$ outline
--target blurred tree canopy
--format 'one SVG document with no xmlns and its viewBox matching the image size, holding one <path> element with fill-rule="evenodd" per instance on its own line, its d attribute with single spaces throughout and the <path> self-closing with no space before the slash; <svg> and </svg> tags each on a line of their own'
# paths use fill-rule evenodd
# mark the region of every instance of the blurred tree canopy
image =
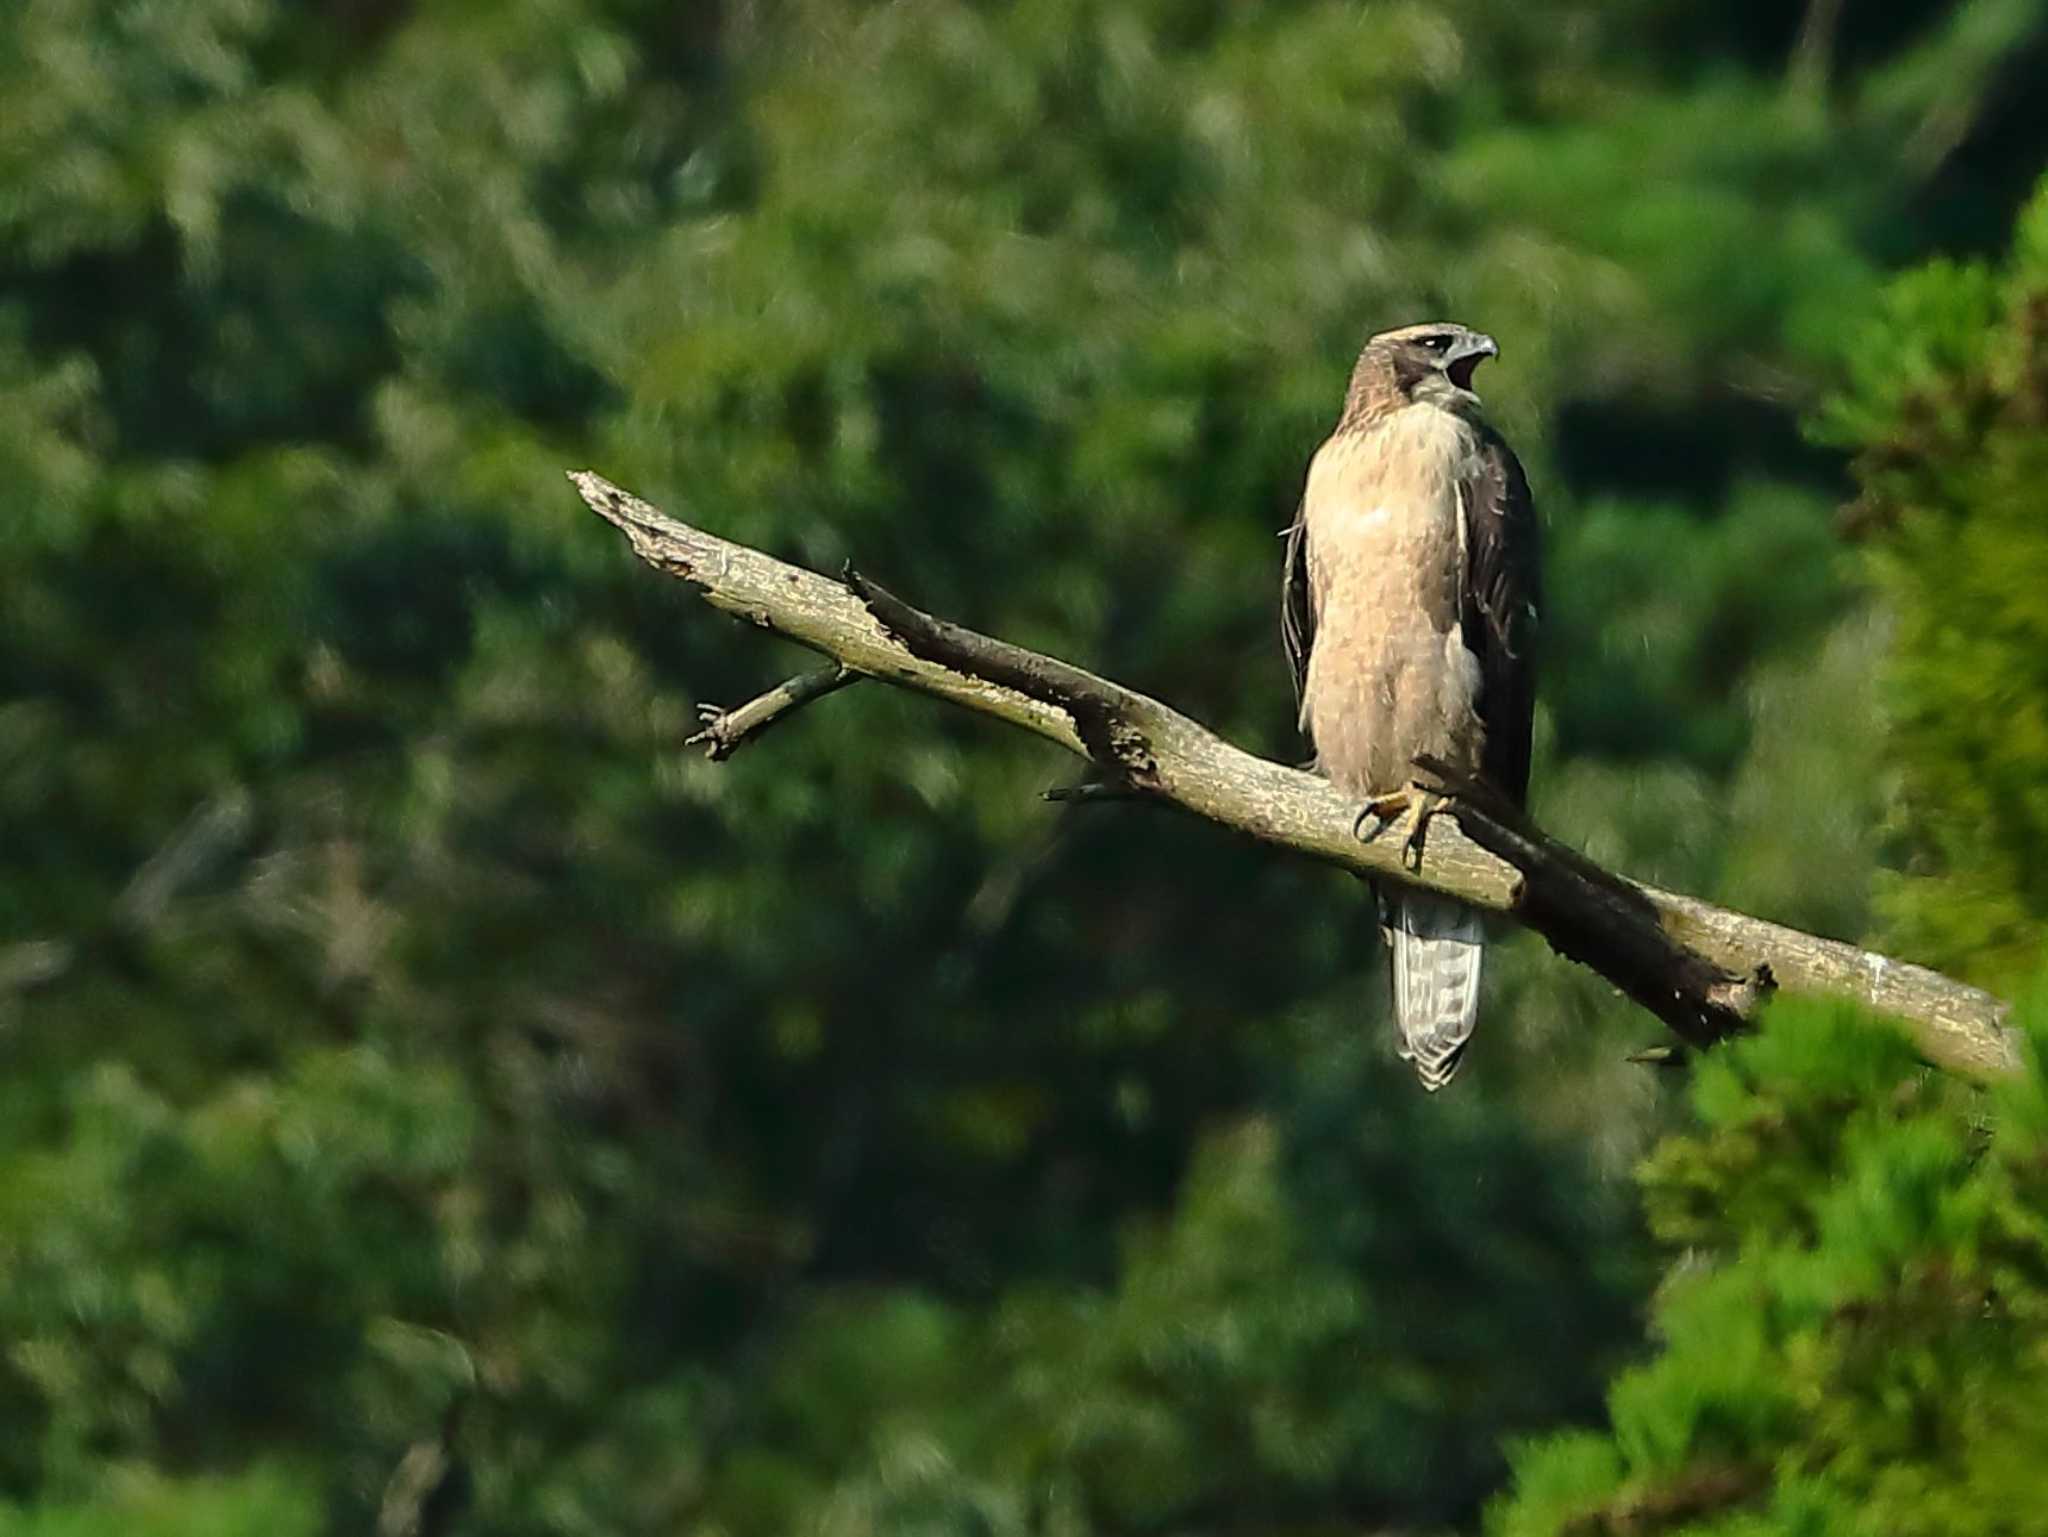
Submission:
<svg viewBox="0 0 2048 1537">
<path fill-rule="evenodd" d="M 1951 880 L 1884 887 L 1882 922 L 1930 957 L 2010 975 L 2041 915 L 2025 741 L 1980 778 L 1984 698 L 2019 716 L 2041 607 L 2017 557 L 2038 381 L 2038 214 L 2007 277 L 1939 266 L 1882 299 L 1888 274 L 1933 255 L 2000 249 L 2048 144 L 2026 101 L 2048 51 L 2033 0 L 1888 5 L 1345 3 L 516 0 L 23 0 L 0 19 L 0 1271 L 0 1532 L 365 1530 L 397 1461 L 460 1399 L 473 1532 L 1418 1530 L 1470 1523 L 1507 1474 L 1502 1440 L 1596 1417 L 1608 1371 L 1632 1356 L 1655 1263 L 1619 1172 L 1687 1112 L 1622 1055 L 1650 1027 L 1521 940 L 1507 950 L 1459 1096 L 1424 1105 L 1387 1059 L 1369 912 L 1352 883 L 1164 821 L 1042 807 L 1058 756 L 901 697 L 855 689 L 723 768 L 679 750 L 698 700 L 734 701 L 773 679 L 758 639 L 711 623 L 629 561 L 559 483 L 576 461 L 794 560 L 861 565 L 933 609 L 1101 667 L 1276 755 L 1296 752 L 1273 624 L 1277 539 L 1359 340 L 1387 323 L 1451 313 L 1502 338 L 1488 397 L 1534 473 L 1552 573 L 1536 811 L 1560 833 L 1633 872 L 1842 935 L 1865 931 L 1888 836 Z M 1856 454 L 1890 632 L 1832 526 Z M 1886 636 L 1901 732 L 1889 758 L 1875 725 Z M 1728 1088 L 1695 1139 L 1748 1135 Z M 1847 373 L 1820 441 L 1801 426 Z M 1913 540 L 1977 553 L 1928 568 Z M 1864 1164 L 1816 1153 L 1811 1184 Z M 1959 602 L 2000 622 L 1953 636 Z M 1809 1121 L 1829 1090 L 1785 1087 Z"/>
</svg>

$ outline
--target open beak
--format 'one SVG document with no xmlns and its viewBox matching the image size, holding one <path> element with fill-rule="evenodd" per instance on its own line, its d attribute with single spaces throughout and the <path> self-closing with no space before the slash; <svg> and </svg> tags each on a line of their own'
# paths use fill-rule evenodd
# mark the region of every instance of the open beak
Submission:
<svg viewBox="0 0 2048 1537">
<path fill-rule="evenodd" d="M 1490 336 L 1474 333 L 1445 360 L 1445 372 L 1458 389 L 1471 392 L 1474 373 L 1481 362 L 1498 355 L 1498 346 Z"/>
</svg>

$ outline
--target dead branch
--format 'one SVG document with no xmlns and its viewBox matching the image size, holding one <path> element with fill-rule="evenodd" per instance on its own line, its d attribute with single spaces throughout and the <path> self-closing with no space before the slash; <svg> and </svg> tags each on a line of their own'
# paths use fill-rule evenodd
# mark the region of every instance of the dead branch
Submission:
<svg viewBox="0 0 2048 1537">
<path fill-rule="evenodd" d="M 1415 810 L 1367 842 L 1352 835 L 1356 808 L 1322 778 L 1241 751 L 1170 707 L 1089 672 L 923 613 L 850 570 L 836 581 L 677 521 L 590 471 L 569 476 L 590 509 L 622 531 L 642 560 L 693 585 L 710 605 L 820 652 L 841 669 L 945 700 L 1034 732 L 1090 760 L 1104 787 L 1077 798 L 1150 800 L 1179 807 L 1242 833 L 1373 878 L 1407 882 L 1507 916 L 1540 933 L 1560 952 L 1596 971 L 1671 1027 L 1688 1045 L 1705 1045 L 1743 1027 L 1771 989 L 1849 998 L 1904 1022 L 1928 1062 L 1978 1080 L 2011 1072 L 2020 1060 L 2000 999 L 1935 972 L 1640 884 L 1601 869 L 1467 784 L 1445 782 L 1455 800 L 1430 826 L 1419 859 L 1406 853 Z M 796 704 L 762 711 L 771 720 Z"/>
<path fill-rule="evenodd" d="M 832 665 L 795 676 L 733 710 L 701 704 L 697 712 L 703 728 L 685 740 L 683 746 L 704 745 L 708 760 L 721 761 L 731 756 L 741 745 L 763 733 L 778 721 L 807 704 L 858 680 L 858 675 L 843 665 Z"/>
</svg>

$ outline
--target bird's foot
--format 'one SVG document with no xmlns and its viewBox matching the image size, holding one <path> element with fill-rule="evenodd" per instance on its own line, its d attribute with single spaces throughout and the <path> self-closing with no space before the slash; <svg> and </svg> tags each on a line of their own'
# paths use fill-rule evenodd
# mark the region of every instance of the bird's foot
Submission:
<svg viewBox="0 0 2048 1537">
<path fill-rule="evenodd" d="M 1410 868 L 1419 871 L 1424 853 L 1427 829 L 1430 822 L 1449 805 L 1450 797 L 1442 791 L 1419 788 L 1421 804 L 1413 827 L 1404 845 L 1404 857 Z"/>
<path fill-rule="evenodd" d="M 1354 820 L 1351 834 L 1360 842 L 1369 843 L 1406 812 L 1411 801 L 1411 791 L 1404 789 L 1368 797 Z M 1367 822 L 1373 824 L 1368 831 Z"/>
</svg>

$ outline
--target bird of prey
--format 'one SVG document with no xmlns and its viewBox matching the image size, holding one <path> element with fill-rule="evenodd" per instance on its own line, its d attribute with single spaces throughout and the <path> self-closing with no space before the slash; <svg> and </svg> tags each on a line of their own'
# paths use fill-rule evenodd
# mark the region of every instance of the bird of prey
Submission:
<svg viewBox="0 0 2048 1537">
<path fill-rule="evenodd" d="M 1515 455 L 1482 418 L 1472 384 L 1475 368 L 1499 351 L 1492 338 L 1456 324 L 1431 322 L 1371 337 L 1357 360 L 1337 426 L 1312 459 L 1299 512 L 1287 535 L 1282 626 L 1304 728 L 1314 744 L 1318 771 L 1362 803 L 1360 836 L 1372 836 L 1419 798 L 1418 839 L 1436 802 L 1414 782 L 1414 759 L 1430 754 L 1522 805 L 1528 780 L 1538 591 L 1538 531 L 1528 485 Z M 1475 1026 L 1484 937 L 1479 913 L 1454 901 L 1413 889 L 1379 891 L 1382 932 L 1389 944 L 1400 1052 L 1430 1091 L 1451 1081 Z"/>
</svg>

